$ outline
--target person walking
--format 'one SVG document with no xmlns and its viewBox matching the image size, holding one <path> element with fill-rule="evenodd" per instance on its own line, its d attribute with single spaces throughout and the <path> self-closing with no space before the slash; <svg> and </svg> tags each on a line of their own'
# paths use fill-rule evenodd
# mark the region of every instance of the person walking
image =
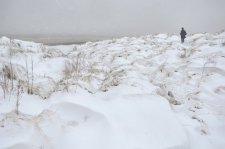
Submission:
<svg viewBox="0 0 225 149">
<path fill-rule="evenodd" d="M 181 39 L 181 43 L 184 43 L 184 39 L 185 39 L 187 34 L 183 27 L 182 28 L 182 29 L 180 33 Z"/>
</svg>

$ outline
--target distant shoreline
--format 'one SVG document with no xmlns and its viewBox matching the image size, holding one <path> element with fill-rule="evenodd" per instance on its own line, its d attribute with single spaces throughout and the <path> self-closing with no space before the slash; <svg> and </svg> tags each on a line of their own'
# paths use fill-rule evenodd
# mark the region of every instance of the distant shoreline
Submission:
<svg viewBox="0 0 225 149">
<path fill-rule="evenodd" d="M 69 36 L 63 35 L 64 36 L 58 35 L 53 35 L 49 36 L 43 35 L 0 35 L 0 37 L 5 36 L 9 38 L 23 40 L 27 41 L 31 41 L 39 43 L 43 43 L 49 45 L 56 45 L 60 44 L 64 45 L 75 44 L 80 44 L 88 42 L 92 42 L 96 41 L 105 40 L 116 38 L 117 38 L 120 36 L 116 37 L 103 36 L 83 35 L 67 35 Z"/>
<path fill-rule="evenodd" d="M 78 44 L 82 44 L 88 42 L 93 42 L 105 40 L 111 40 L 116 38 L 129 37 L 136 37 L 150 35 L 164 34 L 173 35 L 178 35 L 179 37 L 179 33 L 175 34 L 161 33 L 157 33 L 151 34 L 145 33 L 147 34 L 134 34 L 126 35 L 128 34 L 120 35 L 61 35 L 57 34 L 53 35 L 44 35 L 40 34 L 26 35 L 19 34 L 15 35 L 9 34 L 0 34 L 0 38 L 1 37 L 5 36 L 9 38 L 23 40 L 27 41 L 31 41 L 48 45 L 63 45 Z M 225 30 L 223 29 L 217 32 L 211 33 L 209 34 L 215 34 L 223 32 L 225 32 Z M 193 34 L 189 34 L 187 35 L 191 35 Z M 199 33 L 194 33 L 197 34 Z M 204 33 L 206 33 L 205 31 Z"/>
</svg>

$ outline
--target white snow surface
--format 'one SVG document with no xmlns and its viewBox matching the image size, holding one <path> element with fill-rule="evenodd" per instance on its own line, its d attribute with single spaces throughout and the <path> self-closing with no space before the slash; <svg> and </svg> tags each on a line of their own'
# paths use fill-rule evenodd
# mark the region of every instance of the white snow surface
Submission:
<svg viewBox="0 0 225 149">
<path fill-rule="evenodd" d="M 184 44 L 180 44 L 179 36 L 162 34 L 139 37 L 131 37 L 95 42 L 90 42 L 80 45 L 69 45 L 49 46 L 38 43 L 9 39 L 5 37 L 0 38 L 0 76 L 1 89 L 0 94 L 0 149 L 221 149 L 225 147 L 225 32 L 214 34 L 199 34 L 189 35 Z M 8 76 L 6 72 L 7 68 L 11 72 L 13 79 Z M 19 104 L 17 114 L 16 109 L 17 100 Z M 28 92 L 28 88 L 32 88 L 32 94 Z"/>
</svg>

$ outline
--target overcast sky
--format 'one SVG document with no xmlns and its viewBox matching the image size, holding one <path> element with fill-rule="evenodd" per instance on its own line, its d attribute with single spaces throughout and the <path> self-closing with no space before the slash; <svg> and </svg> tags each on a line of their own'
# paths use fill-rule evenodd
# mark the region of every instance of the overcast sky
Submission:
<svg viewBox="0 0 225 149">
<path fill-rule="evenodd" d="M 113 36 L 142 35 L 153 33 L 167 33 L 178 34 L 181 27 L 184 27 L 188 33 L 205 32 L 218 32 L 225 28 L 225 0 L 0 0 L 0 35 L 30 35 L 34 36 L 39 35 L 44 36 L 72 35 L 76 36 L 80 35 Z"/>
</svg>

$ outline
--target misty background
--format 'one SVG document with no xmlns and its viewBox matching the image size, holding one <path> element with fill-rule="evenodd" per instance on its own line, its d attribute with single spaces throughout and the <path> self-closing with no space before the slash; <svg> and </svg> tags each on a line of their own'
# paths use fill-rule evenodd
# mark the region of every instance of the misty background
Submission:
<svg viewBox="0 0 225 149">
<path fill-rule="evenodd" d="M 136 36 L 159 33 L 179 34 L 181 27 L 184 27 L 189 34 L 200 32 L 207 32 L 214 33 L 225 29 L 225 0 L 0 0 L 0 36 L 4 36 L 47 43 L 64 43 L 83 42 L 91 40 L 98 40 L 107 39 L 125 36 Z"/>
</svg>

